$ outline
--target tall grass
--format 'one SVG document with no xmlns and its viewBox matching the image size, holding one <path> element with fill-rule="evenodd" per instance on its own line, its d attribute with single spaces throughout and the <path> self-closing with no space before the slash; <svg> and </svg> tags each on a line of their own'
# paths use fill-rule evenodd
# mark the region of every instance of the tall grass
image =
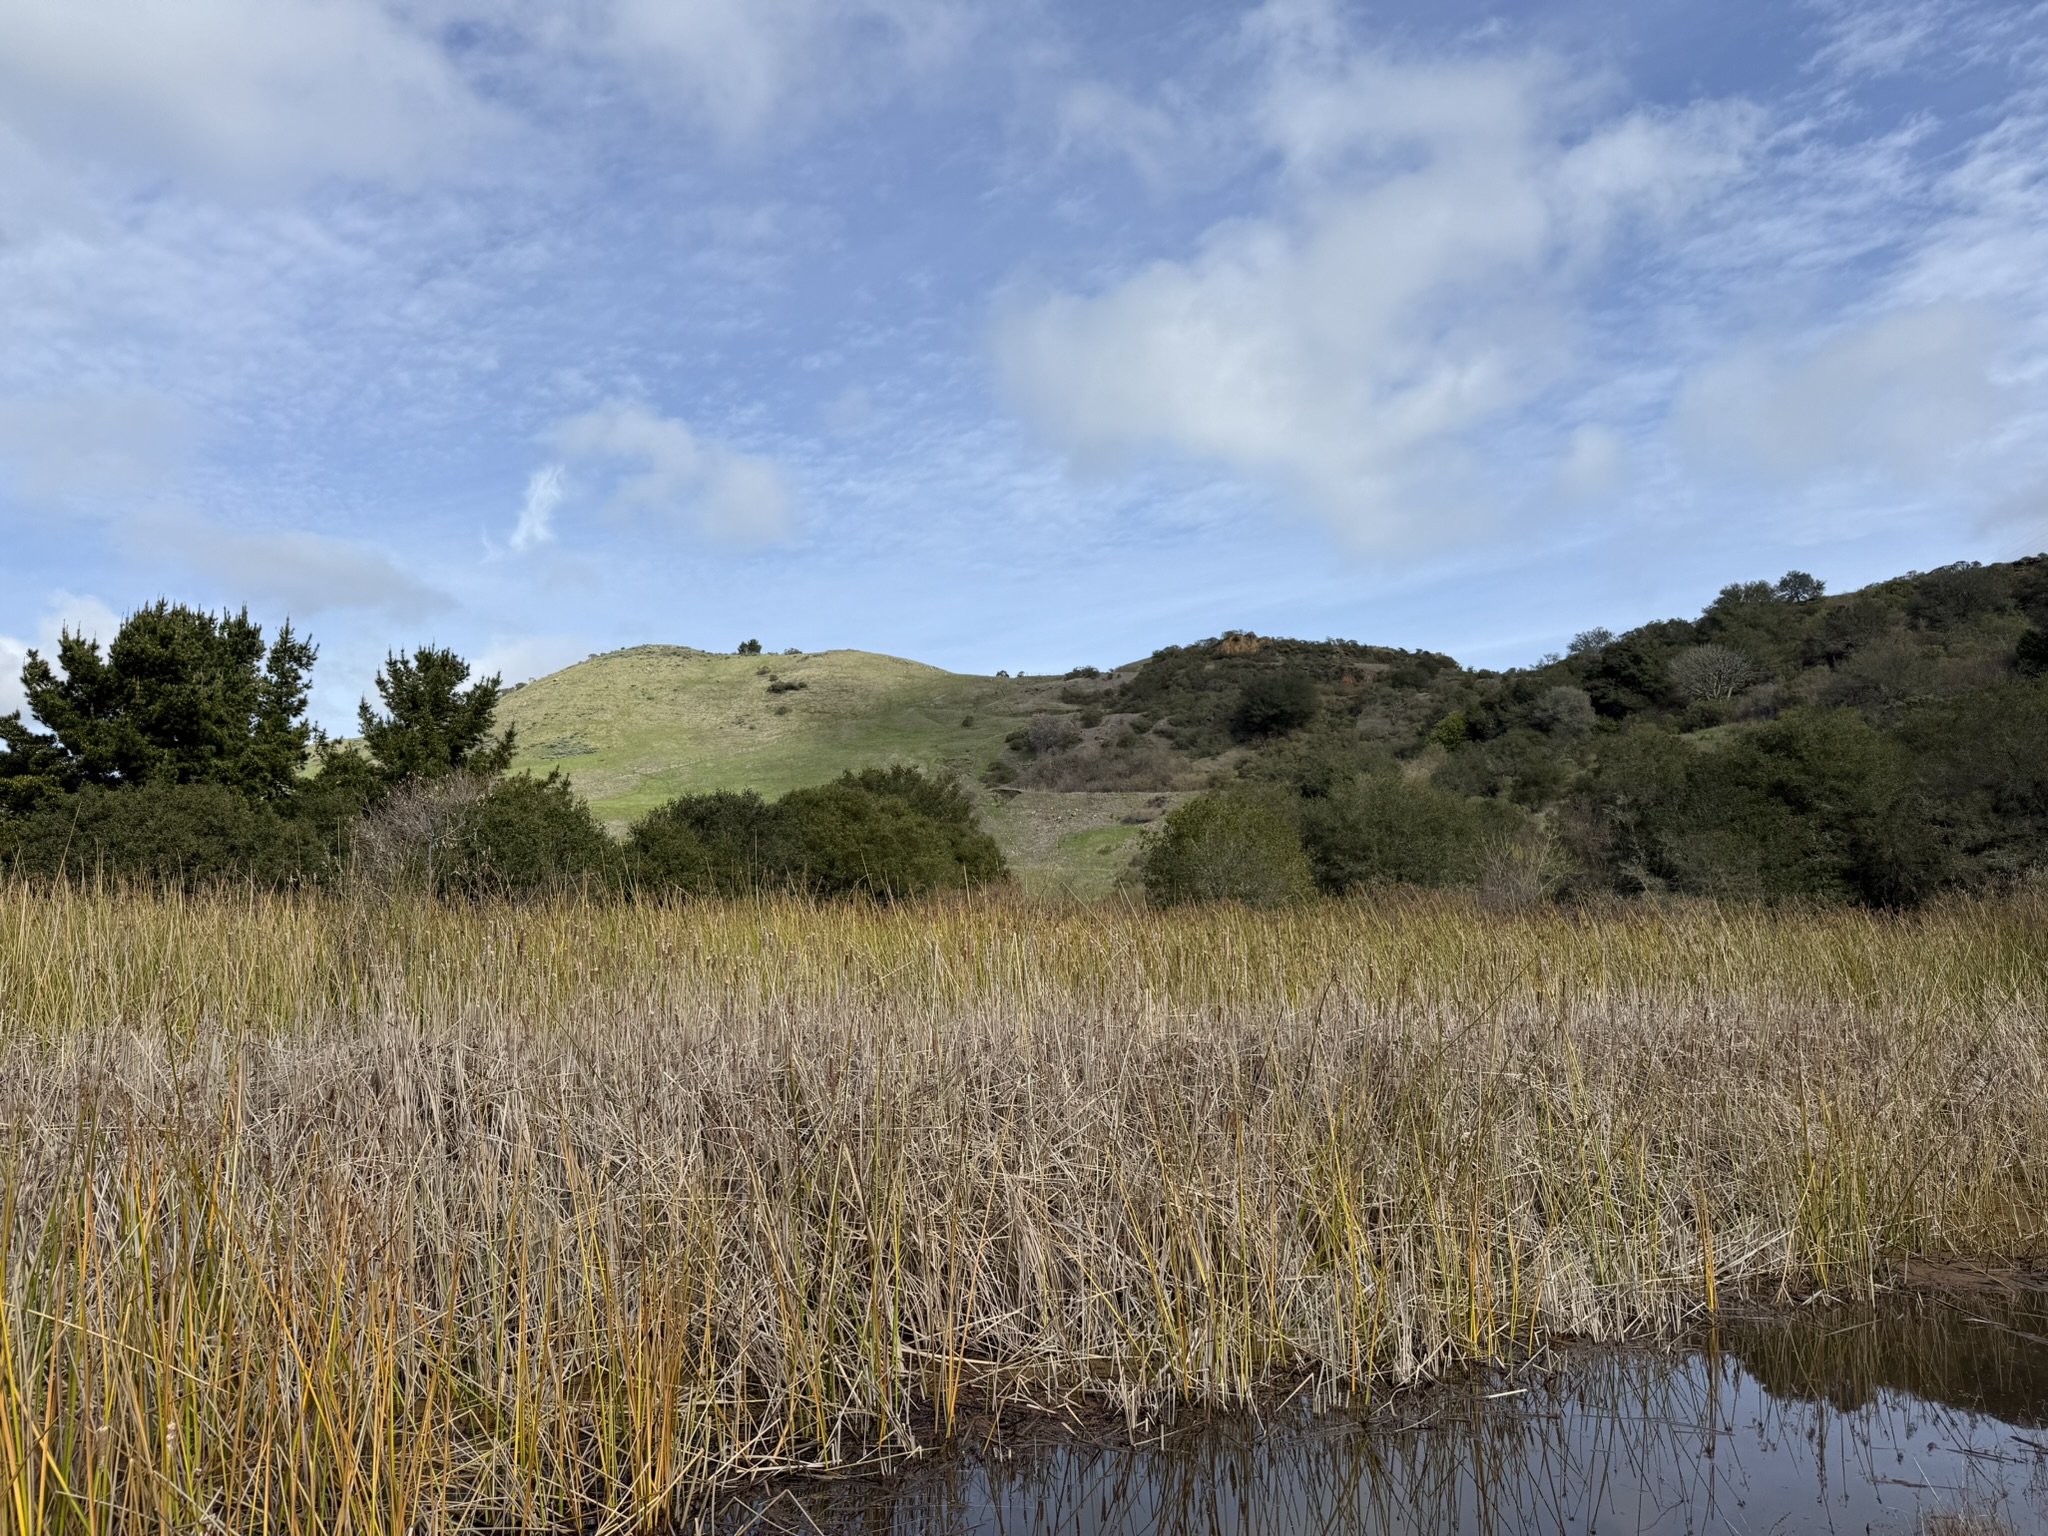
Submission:
<svg viewBox="0 0 2048 1536">
<path fill-rule="evenodd" d="M 641 1529 L 689 1517 L 719 1486 L 760 1473 L 891 1458 L 944 1440 L 964 1410 L 1015 1412 L 1092 1399 L 1139 1419 L 1178 1403 L 1230 1406 L 1282 1388 L 1333 1401 L 1476 1359 L 1514 1358 L 1558 1338 L 1669 1331 L 1739 1292 L 1867 1291 L 1907 1256 L 2033 1252 L 2048 1229 L 2048 903 L 1941 906 L 1911 917 L 1686 908 L 1493 915 L 1450 899 L 1148 914 L 965 900 L 931 906 L 553 904 L 493 907 L 14 889 L 0 893 L 0 1529 L 26 1532 Z"/>
</svg>

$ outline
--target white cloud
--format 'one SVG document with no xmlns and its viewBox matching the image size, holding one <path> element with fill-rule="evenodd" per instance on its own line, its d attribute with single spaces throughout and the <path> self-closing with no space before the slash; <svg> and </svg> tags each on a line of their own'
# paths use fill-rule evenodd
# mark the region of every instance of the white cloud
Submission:
<svg viewBox="0 0 2048 1536">
<path fill-rule="evenodd" d="M 240 599 L 275 608 L 296 619 L 341 609 L 371 610 L 407 620 L 449 609 L 450 599 L 403 569 L 388 553 L 372 545 L 301 530 L 245 531 L 191 519 L 149 518 L 129 524 L 126 538 L 137 553 L 177 563 L 217 582 Z"/>
<path fill-rule="evenodd" d="M 2004 415 L 2004 403 L 1989 374 L 2000 331 L 1995 316 L 1982 308 L 1949 305 L 1894 312 L 1838 331 L 1802 351 L 1752 344 L 1703 371 L 1681 395 L 1675 417 L 1682 439 L 1714 466 L 1732 461 L 1745 469 L 1793 483 L 1828 474 L 1858 475 L 1876 469 L 1907 481 L 1925 481 L 1946 467 L 1956 453 L 1991 433 Z"/>
<path fill-rule="evenodd" d="M 534 472 L 529 478 L 521 511 L 511 539 L 511 546 L 515 552 L 525 552 L 541 544 L 554 541 L 552 517 L 563 496 L 563 465 L 550 464 Z"/>
<path fill-rule="evenodd" d="M 78 594 L 62 588 L 51 591 L 37 631 L 38 644 L 46 651 L 53 651 L 64 634 L 68 633 L 104 643 L 111 641 L 120 628 L 121 616 L 100 598 L 89 594 Z"/>
<path fill-rule="evenodd" d="M 186 458 L 194 434 L 191 416 L 176 402 L 144 389 L 112 393 L 0 398 L 0 473 L 36 501 L 68 503 L 162 490 Z"/>
<path fill-rule="evenodd" d="M 975 16 L 964 0 L 613 0 L 599 11 L 601 47 L 639 78 L 655 103 L 692 115 L 729 143 L 789 137 L 825 112 L 916 79 L 958 55 L 971 34 Z"/>
<path fill-rule="evenodd" d="M 1625 467 L 1625 446 L 1617 433 L 1603 426 L 1585 425 L 1575 431 L 1557 473 L 1558 488 L 1563 495 L 1575 501 L 1595 500 L 1611 494 L 1619 486 Z"/>
<path fill-rule="evenodd" d="M 1408 64 L 1349 48 L 1322 6 L 1266 7 L 1254 29 L 1273 59 L 1266 87 L 1249 120 L 1281 167 L 1279 212 L 1214 226 L 1193 255 L 1154 263 L 1095 294 L 1063 293 L 1011 304 L 997 317 L 996 358 L 1009 394 L 1049 437 L 1084 461 L 1155 450 L 1209 462 L 1297 493 L 1351 539 L 1378 544 L 1408 541 L 1444 528 L 1466 437 L 1529 401 L 1567 368 L 1575 285 L 1621 221 L 1667 219 L 1736 169 L 1754 125 L 1744 110 L 1723 108 L 1589 120 L 1590 88 L 1542 57 Z"/>
<path fill-rule="evenodd" d="M 715 542 L 736 548 L 767 543 L 786 537 L 791 526 L 791 498 L 779 469 L 771 462 L 698 437 L 682 420 L 658 415 L 632 402 L 615 401 L 561 422 L 547 435 L 550 446 L 569 461 L 611 469 L 616 476 L 610 500 L 617 509 L 683 523 Z"/>
<path fill-rule="evenodd" d="M 113 157 L 208 179 L 264 183 L 330 175 L 407 179 L 450 165 L 493 124 L 494 114 L 468 89 L 437 42 L 408 25 L 402 11 L 371 0 L 0 0 L 0 117 L 32 139 L 94 158 Z"/>
<path fill-rule="evenodd" d="M 25 643 L 10 636 L 0 635 L 0 716 L 25 708 L 25 698 L 20 685 L 20 672 L 25 661 L 28 648 Z"/>
</svg>

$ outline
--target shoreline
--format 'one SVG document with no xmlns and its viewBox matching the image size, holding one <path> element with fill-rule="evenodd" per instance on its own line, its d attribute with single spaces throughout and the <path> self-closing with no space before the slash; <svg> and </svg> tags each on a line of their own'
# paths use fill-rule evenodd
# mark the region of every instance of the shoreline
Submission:
<svg viewBox="0 0 2048 1536">
<path fill-rule="evenodd" d="M 1464 1432 L 1490 1418 L 1509 1430 L 1522 1428 L 1524 1401 L 1572 1401 L 1569 1384 L 1597 1376 L 1602 1366 L 1719 1372 L 1725 1359 L 1740 1378 L 1755 1381 L 1758 1342 L 1779 1338 L 1822 1347 L 1792 1380 L 1771 1379 L 1765 1389 L 1786 1403 L 1831 1401 L 1843 1386 L 1828 1376 L 1827 1341 L 1880 1322 L 1919 1318 L 1928 1305 L 1951 1308 L 1950 1320 L 2003 1330 L 2021 1340 L 2034 1361 L 2035 1385 L 2016 1422 L 2048 1424 L 2048 1335 L 1969 1313 L 1993 1300 L 2015 1309 L 2020 1320 L 2048 1329 L 2048 1263 L 1949 1266 L 1860 1300 L 1811 1297 L 1794 1303 L 1739 1302 L 1717 1319 L 1679 1336 L 1606 1342 L 1556 1341 L 1538 1359 L 1471 1366 L 1449 1377 L 1406 1385 L 1367 1405 L 1303 1406 L 1296 1391 L 1273 1391 L 1260 1407 L 1173 1414 L 1135 1431 L 1112 1408 L 1037 1410 L 1024 1415 L 983 1412 L 963 1416 L 955 1439 L 878 1469 L 863 1468 L 776 1477 L 718 1494 L 701 1517 L 702 1528 L 722 1532 L 781 1528 L 774 1514 L 786 1503 L 804 1530 L 870 1530 L 876 1512 L 958 1493 L 962 1480 L 976 1477 L 1027 1488 L 1079 1460 L 1148 1466 L 1180 1458 L 1230 1457 L 1251 1448 L 1269 1447 L 1281 1460 L 1302 1444 L 1336 1443 L 1375 1448 L 1378 1456 L 1407 1436 Z M 1857 1384 L 1859 1394 L 1904 1391 L 1929 1412 L 1987 1413 L 1970 1390 L 1968 1363 L 1948 1362 L 1950 1394 L 1922 1379 L 1909 1389 L 1887 1382 Z M 2048 1428 L 2037 1436 L 2015 1435 L 2015 1444 L 2048 1464 Z M 1988 1520 L 1980 1526 L 1941 1527 L 1999 1533 L 2013 1527 Z"/>
</svg>

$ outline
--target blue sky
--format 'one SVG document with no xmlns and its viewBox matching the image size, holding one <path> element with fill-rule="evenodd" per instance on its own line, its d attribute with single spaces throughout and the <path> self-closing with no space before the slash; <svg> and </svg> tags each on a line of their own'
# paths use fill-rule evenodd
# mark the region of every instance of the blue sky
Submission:
<svg viewBox="0 0 2048 1536">
<path fill-rule="evenodd" d="M 23 651 L 162 595 L 292 619 L 322 645 L 316 713 L 344 726 L 384 651 L 434 638 L 518 679 L 627 643 L 876 648 L 977 672 L 1108 664 L 1233 627 L 1428 647 L 1489 667 L 1533 660 L 1580 629 L 1696 611 L 1722 583 L 1808 568 L 1839 589 L 1904 570 L 2048 546 L 2048 6 L 1559 0 L 1554 4 L 1078 4 L 1031 0 L 0 0 L 0 709 Z"/>
</svg>

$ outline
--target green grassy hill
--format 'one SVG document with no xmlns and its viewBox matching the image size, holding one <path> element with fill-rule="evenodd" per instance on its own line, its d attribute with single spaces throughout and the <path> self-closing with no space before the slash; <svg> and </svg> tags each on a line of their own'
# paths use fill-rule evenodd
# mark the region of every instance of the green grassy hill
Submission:
<svg viewBox="0 0 2048 1536">
<path fill-rule="evenodd" d="M 903 763 L 955 771 L 972 781 L 1004 748 L 1004 738 L 1058 695 L 1059 680 L 973 677 L 890 656 L 847 650 L 804 655 L 745 656 L 716 654 L 678 646 L 646 645 L 599 655 L 509 692 L 499 717 L 519 730 L 518 769 L 562 769 L 603 819 L 626 821 L 678 794 L 716 789 L 753 789 L 769 797 L 864 766 Z"/>
<path fill-rule="evenodd" d="M 977 786 L 988 764 L 1006 756 L 1006 741 L 1036 714 L 1068 711 L 1064 679 L 959 675 L 906 659 L 852 650 L 799 655 L 740 656 L 662 645 L 646 645 L 599 655 L 508 692 L 499 719 L 518 728 L 517 770 L 561 769 L 605 821 L 621 825 L 682 792 L 748 788 L 770 797 L 864 766 L 905 763 L 952 773 Z M 1178 796 L 1156 794 L 1053 794 L 982 790 L 985 821 L 1029 890 L 1096 899 L 1109 891 L 1136 851 L 1136 834 Z"/>
</svg>

